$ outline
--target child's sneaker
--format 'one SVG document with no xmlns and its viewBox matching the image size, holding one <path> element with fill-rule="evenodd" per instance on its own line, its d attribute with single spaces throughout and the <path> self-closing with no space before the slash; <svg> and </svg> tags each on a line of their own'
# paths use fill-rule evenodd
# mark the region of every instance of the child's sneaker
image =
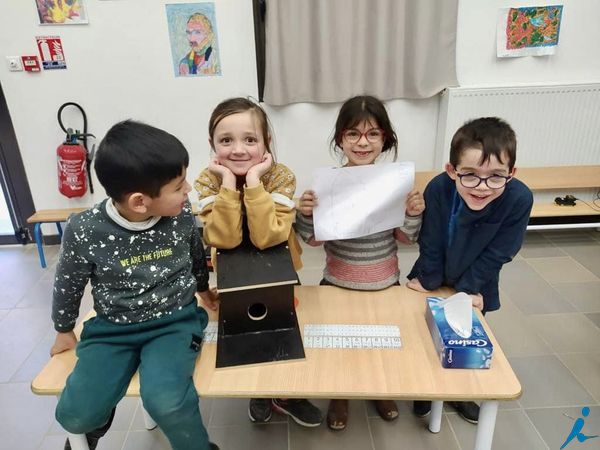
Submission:
<svg viewBox="0 0 600 450">
<path fill-rule="evenodd" d="M 476 424 L 478 423 L 479 412 L 480 408 L 476 403 L 472 402 L 450 402 L 450 405 L 455 408 L 459 415 L 465 420 L 471 423 Z"/>
<path fill-rule="evenodd" d="M 398 409 L 395 401 L 391 400 L 375 400 L 374 402 L 379 415 L 383 420 L 388 421 L 392 421 L 397 419 L 399 415 Z"/>
<path fill-rule="evenodd" d="M 249 403 L 248 412 L 250 420 L 254 423 L 264 423 L 268 422 L 271 418 L 272 412 L 271 399 L 256 398 L 252 398 Z"/>
<path fill-rule="evenodd" d="M 288 415 L 298 424 L 307 427 L 317 427 L 322 423 L 323 417 L 320 410 L 306 399 L 289 399 L 285 400 L 281 399 L 273 399 L 272 402 L 273 408 L 277 413 Z"/>
<path fill-rule="evenodd" d="M 417 417 L 421 417 L 421 418 L 425 417 L 430 414 L 431 410 L 431 401 L 419 401 L 415 400 L 413 403 L 413 412 Z"/>
<path fill-rule="evenodd" d="M 100 438 L 104 436 L 109 429 L 112 423 L 115 414 L 116 408 L 112 408 L 111 414 L 107 423 L 103 426 L 86 434 L 86 439 L 88 444 L 89 450 L 95 450 L 98 444 Z M 68 437 L 64 446 L 64 450 L 71 450 L 71 446 Z"/>
</svg>

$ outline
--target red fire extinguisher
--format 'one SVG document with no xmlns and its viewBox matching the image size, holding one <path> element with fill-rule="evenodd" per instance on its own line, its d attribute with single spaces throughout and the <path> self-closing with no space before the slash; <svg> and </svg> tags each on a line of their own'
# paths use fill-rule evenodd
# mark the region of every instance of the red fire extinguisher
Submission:
<svg viewBox="0 0 600 450">
<path fill-rule="evenodd" d="M 84 111 L 78 104 L 70 102 L 62 105 L 58 112 L 58 120 L 61 127 L 66 133 L 66 139 L 57 149 L 57 158 L 58 186 L 60 193 L 69 198 L 80 197 L 86 193 L 88 180 L 89 180 L 90 190 L 93 194 L 93 187 L 91 177 L 89 171 L 94 152 L 87 151 L 87 136 L 94 136 L 87 132 L 87 119 Z M 81 111 L 84 121 L 84 132 L 80 133 L 77 129 L 74 133 L 72 128 L 64 128 L 61 118 L 62 110 L 67 106 L 76 106 Z"/>
</svg>

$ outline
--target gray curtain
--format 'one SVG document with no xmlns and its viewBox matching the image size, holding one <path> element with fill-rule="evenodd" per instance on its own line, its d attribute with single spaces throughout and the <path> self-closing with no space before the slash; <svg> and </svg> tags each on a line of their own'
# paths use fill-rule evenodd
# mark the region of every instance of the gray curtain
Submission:
<svg viewBox="0 0 600 450">
<path fill-rule="evenodd" d="M 269 104 L 280 105 L 298 102 L 340 102 L 354 95 L 365 94 L 374 95 L 382 99 L 431 97 L 446 87 L 457 85 L 455 63 L 456 18 L 458 0 L 267 0 L 266 23 L 266 60 L 264 101 Z"/>
</svg>

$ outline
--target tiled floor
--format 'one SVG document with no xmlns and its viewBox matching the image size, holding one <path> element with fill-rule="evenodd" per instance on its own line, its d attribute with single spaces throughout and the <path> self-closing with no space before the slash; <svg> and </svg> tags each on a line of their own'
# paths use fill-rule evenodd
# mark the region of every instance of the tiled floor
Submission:
<svg viewBox="0 0 600 450">
<path fill-rule="evenodd" d="M 583 432 L 589 435 L 600 434 L 600 253 L 600 232 L 592 231 L 528 232 L 524 247 L 515 260 L 504 268 L 501 275 L 502 309 L 486 316 L 523 386 L 524 394 L 520 400 L 501 404 L 494 437 L 494 450 L 558 449 L 570 431 L 583 406 L 591 407 Z M 40 269 L 35 247 L 0 246 L 0 449 L 13 450 L 41 449 L 50 450 L 62 449 L 65 435 L 53 418 L 55 398 L 33 396 L 29 388 L 30 381 L 45 362 L 54 336 L 50 320 L 51 288 L 58 247 L 46 247 L 49 269 Z M 277 450 L 342 449 L 346 450 L 423 449 L 471 449 L 474 441 L 475 427 L 464 421 L 448 408 L 445 413 L 441 432 L 436 435 L 427 431 L 424 421 L 414 417 L 407 402 L 400 403 L 400 418 L 393 423 L 382 422 L 370 402 L 351 401 L 350 422 L 346 431 L 333 433 L 324 425 L 316 429 L 305 429 L 275 414 L 269 425 L 255 426 L 248 421 L 246 400 L 201 400 L 203 416 L 211 437 L 224 450 Z M 120 405 L 111 431 L 100 442 L 99 449 L 124 449 L 128 450 L 169 449 L 168 443 L 160 431 L 145 431 L 137 400 L 125 399 Z M 307 248 L 304 254 L 305 268 L 299 274 L 304 285 L 319 282 L 324 258 L 321 249 Z M 406 274 L 417 255 L 416 248 L 404 247 L 399 253 L 402 272 Z M 600 449 L 599 438 L 580 443 L 575 441 L 567 448 L 586 450 Z M 89 293 L 84 299 L 81 311 L 90 309 Z M 318 400 L 317 405 L 325 412 L 327 402 Z"/>
</svg>

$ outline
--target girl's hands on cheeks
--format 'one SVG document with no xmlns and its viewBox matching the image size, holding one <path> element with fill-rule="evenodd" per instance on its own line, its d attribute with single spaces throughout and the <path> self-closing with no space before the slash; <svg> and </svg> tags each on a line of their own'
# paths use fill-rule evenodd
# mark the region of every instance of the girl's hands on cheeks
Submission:
<svg viewBox="0 0 600 450">
<path fill-rule="evenodd" d="M 307 190 L 301 195 L 299 205 L 299 209 L 302 215 L 307 216 L 312 216 L 314 207 L 318 206 L 318 200 L 315 192 L 311 190 Z"/>
<path fill-rule="evenodd" d="M 425 209 L 425 203 L 423 195 L 417 190 L 413 190 L 407 195 L 406 210 L 406 214 L 409 216 L 417 216 L 423 213 Z"/>
<path fill-rule="evenodd" d="M 261 162 L 251 167 L 248 171 L 246 175 L 246 187 L 253 187 L 258 186 L 260 182 L 260 178 L 270 169 L 273 163 L 273 159 L 271 154 L 266 151 L 262 158 Z"/>
<path fill-rule="evenodd" d="M 236 178 L 230 169 L 221 164 L 217 158 L 213 158 L 209 163 L 208 170 L 213 174 L 221 177 L 222 181 L 222 186 L 232 190 L 236 190 Z"/>
</svg>

